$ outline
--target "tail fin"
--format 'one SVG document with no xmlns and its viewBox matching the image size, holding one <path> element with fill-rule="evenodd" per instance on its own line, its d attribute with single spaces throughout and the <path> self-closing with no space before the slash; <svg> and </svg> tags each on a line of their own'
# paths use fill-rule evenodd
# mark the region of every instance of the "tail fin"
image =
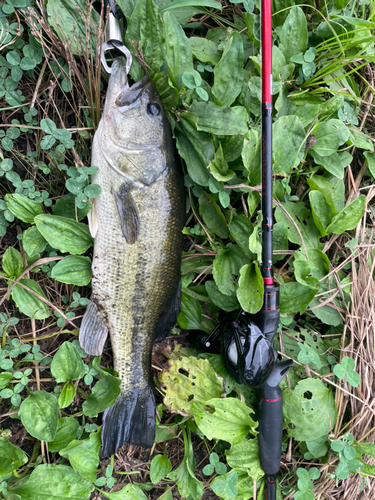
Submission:
<svg viewBox="0 0 375 500">
<path fill-rule="evenodd" d="M 155 436 L 155 400 L 153 388 L 149 385 L 141 389 L 135 389 L 124 394 L 121 393 L 113 406 L 105 410 L 103 417 L 101 458 L 108 457 L 114 454 L 126 443 L 144 447 L 151 448 L 154 442 Z"/>
<path fill-rule="evenodd" d="M 92 299 L 88 305 L 82 320 L 79 335 L 79 340 L 81 348 L 88 354 L 98 356 L 102 354 L 103 349 L 108 333 L 108 329 L 101 317 L 97 305 Z"/>
</svg>

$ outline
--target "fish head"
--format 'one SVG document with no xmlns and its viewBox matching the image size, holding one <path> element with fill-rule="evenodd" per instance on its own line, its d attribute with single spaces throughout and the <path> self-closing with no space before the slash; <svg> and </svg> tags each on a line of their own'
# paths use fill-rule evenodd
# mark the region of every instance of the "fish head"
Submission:
<svg viewBox="0 0 375 500">
<path fill-rule="evenodd" d="M 169 155 L 172 147 L 172 142 L 169 124 L 162 102 L 150 77 L 146 76 L 130 87 L 128 85 L 125 68 L 125 60 L 117 59 L 113 63 L 102 120 L 104 129 L 100 146 L 108 162 L 130 183 L 149 185 L 153 183 L 167 167 Z"/>
</svg>

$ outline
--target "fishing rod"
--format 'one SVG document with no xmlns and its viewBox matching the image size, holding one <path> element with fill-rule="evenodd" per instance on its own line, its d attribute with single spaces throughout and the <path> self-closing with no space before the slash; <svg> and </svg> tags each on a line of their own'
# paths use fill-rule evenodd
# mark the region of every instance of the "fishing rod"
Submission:
<svg viewBox="0 0 375 500">
<path fill-rule="evenodd" d="M 272 235 L 273 225 L 272 202 L 272 44 L 272 23 L 271 0 L 261 0 L 262 54 L 262 112 L 261 177 L 262 181 L 261 198 L 262 228 L 261 233 L 262 255 L 261 272 L 264 284 L 264 295 L 262 308 L 255 316 L 241 310 L 234 321 L 225 326 L 222 338 L 222 353 L 229 372 L 236 381 L 255 389 L 257 397 L 258 436 L 260 463 L 265 474 L 266 488 L 266 500 L 276 500 L 276 476 L 280 467 L 283 417 L 282 408 L 282 393 L 279 384 L 292 364 L 292 360 L 277 361 L 277 353 L 274 347 L 274 338 L 278 328 L 280 315 L 279 306 L 279 287 L 274 283 L 273 270 L 273 248 Z M 200 345 L 207 349 L 220 332 L 215 330 L 210 336 L 200 339 Z"/>
</svg>

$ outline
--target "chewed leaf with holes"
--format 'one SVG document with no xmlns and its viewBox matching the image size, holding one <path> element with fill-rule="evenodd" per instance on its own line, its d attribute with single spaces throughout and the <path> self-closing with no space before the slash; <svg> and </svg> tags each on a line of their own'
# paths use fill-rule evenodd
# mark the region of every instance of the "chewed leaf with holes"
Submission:
<svg viewBox="0 0 375 500">
<path fill-rule="evenodd" d="M 319 241 L 320 233 L 313 220 L 311 211 L 305 207 L 303 203 L 286 202 L 281 204 L 293 220 L 295 225 L 293 223 L 290 219 L 280 208 L 276 208 L 275 217 L 277 222 L 284 222 L 288 229 L 288 240 L 299 245 L 302 245 L 301 238 L 295 226 L 297 226 L 301 235 L 306 248 L 319 248 Z"/>
<path fill-rule="evenodd" d="M 225 396 L 224 387 L 224 381 L 221 377 L 217 376 L 209 362 L 205 359 L 198 359 L 194 357 L 185 357 L 180 360 L 172 360 L 168 371 L 164 371 L 159 378 L 160 382 L 166 393 L 164 399 L 164 403 L 170 411 L 186 416 L 192 415 L 192 406 L 194 402 L 205 403 L 213 397 L 218 398 Z"/>
<path fill-rule="evenodd" d="M 294 423 L 294 428 L 288 428 L 288 435 L 299 441 L 310 441 L 312 435 L 316 439 L 328 433 L 333 427 L 336 420 L 336 412 L 332 390 L 324 385 L 320 380 L 309 378 L 299 382 L 296 386 L 294 390 L 286 389 L 283 394 L 284 401 L 283 410 L 285 423 Z"/>
<path fill-rule="evenodd" d="M 283 341 L 285 352 L 287 355 L 296 360 L 297 359 L 303 345 L 314 350 L 314 351 L 319 357 L 320 363 L 320 367 L 318 370 L 320 373 L 320 369 L 329 365 L 327 358 L 329 354 L 320 336 L 316 333 L 302 328 L 301 331 L 287 330 L 283 336 Z"/>
<path fill-rule="evenodd" d="M 192 408 L 194 418 L 199 428 L 208 439 L 221 439 L 227 441 L 232 444 L 237 444 L 241 443 L 248 433 L 257 434 L 256 428 L 258 424 L 249 415 L 255 412 L 239 400 L 235 398 L 228 398 L 222 399 L 221 398 L 208 400 L 205 406 L 196 402 Z"/>
</svg>

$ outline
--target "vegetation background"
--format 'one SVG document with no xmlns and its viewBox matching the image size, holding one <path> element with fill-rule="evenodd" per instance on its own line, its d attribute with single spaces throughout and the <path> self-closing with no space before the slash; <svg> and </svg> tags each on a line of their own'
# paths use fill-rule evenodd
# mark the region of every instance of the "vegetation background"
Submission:
<svg viewBox="0 0 375 500">
<path fill-rule="evenodd" d="M 0 497 L 7 500 L 74 499 L 244 499 L 265 497 L 257 446 L 254 392 L 232 380 L 218 354 L 201 353 L 190 339 L 200 332 L 209 332 L 230 313 L 241 308 L 253 314 L 261 308 L 263 292 L 259 269 L 260 95 L 260 31 L 259 0 L 238 2 L 206 0 L 118 0 L 127 20 L 126 44 L 134 54 L 130 77 L 135 82 L 146 72 L 151 76 L 166 107 L 184 170 L 187 194 L 185 248 L 182 265 L 182 310 L 172 335 L 154 349 L 153 364 L 158 403 L 156 443 L 151 451 L 127 448 L 106 461 L 99 462 L 101 413 L 115 402 L 120 386 L 113 369 L 109 342 L 101 358 L 88 356 L 78 345 L 78 329 L 90 293 L 92 241 L 85 218 L 100 187 L 89 183 L 96 166 L 90 163 L 92 137 L 101 116 L 108 76 L 103 72 L 97 54 L 103 40 L 102 2 L 62 0 L 9 0 L 0 3 L 0 195 L 0 246 L 2 257 L 0 312 Z M 273 0 L 274 195 L 275 216 L 274 245 L 275 278 L 281 287 L 281 321 L 276 345 L 280 356 L 295 361 L 283 384 L 285 429 L 278 497 L 297 500 L 373 498 L 375 465 L 374 422 L 374 194 L 375 165 L 374 144 L 374 4 L 369 0 L 308 1 Z"/>
</svg>

